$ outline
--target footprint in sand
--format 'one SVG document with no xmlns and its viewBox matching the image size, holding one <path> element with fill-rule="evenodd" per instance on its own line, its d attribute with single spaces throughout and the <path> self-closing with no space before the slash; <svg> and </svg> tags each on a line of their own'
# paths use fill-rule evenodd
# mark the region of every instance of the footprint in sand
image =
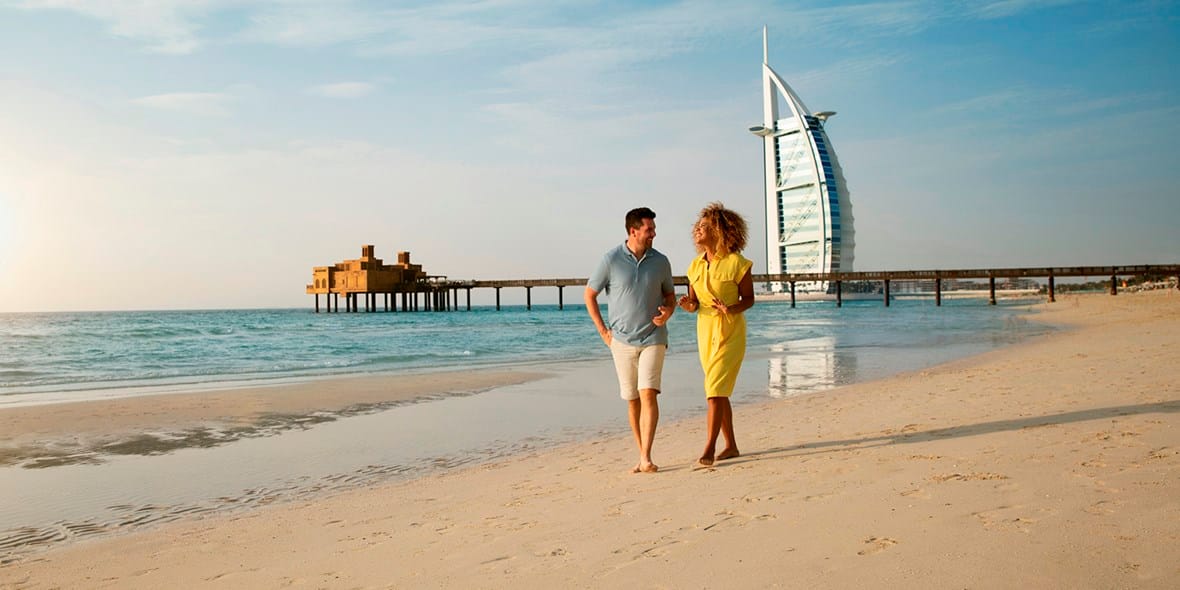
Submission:
<svg viewBox="0 0 1180 590">
<path fill-rule="evenodd" d="M 1014 531 L 1028 533 L 1037 521 L 1023 516 L 1013 516 L 1023 511 L 1023 506 L 1002 506 L 995 509 L 971 514 L 979 520 L 985 529 L 1000 531 Z"/>
<path fill-rule="evenodd" d="M 1004 479 L 1009 479 L 1007 475 L 987 472 L 973 472 L 964 474 L 958 473 L 932 476 L 931 480 L 937 482 L 944 482 L 952 480 L 961 481 L 1003 480 Z"/>
<path fill-rule="evenodd" d="M 1116 512 L 1116 508 L 1119 503 L 1113 501 L 1101 500 L 1090 506 L 1084 508 L 1084 511 L 1093 515 L 1108 515 Z"/>
<path fill-rule="evenodd" d="M 880 537 L 871 536 L 863 542 L 869 546 L 857 553 L 863 556 L 877 554 L 893 546 L 898 544 L 898 541 L 885 537 Z"/>
<path fill-rule="evenodd" d="M 1156 460 L 1163 459 L 1175 456 L 1180 453 L 1180 450 L 1169 447 L 1161 447 L 1150 452 L 1148 458 L 1152 460 Z"/>
</svg>

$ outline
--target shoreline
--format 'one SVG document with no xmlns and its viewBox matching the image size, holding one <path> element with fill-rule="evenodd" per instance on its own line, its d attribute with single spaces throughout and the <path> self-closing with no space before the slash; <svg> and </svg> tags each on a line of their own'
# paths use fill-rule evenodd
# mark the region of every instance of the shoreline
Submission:
<svg viewBox="0 0 1180 590">
<path fill-rule="evenodd" d="M 37 559 L 0 567 L 0 584 L 91 585 L 101 578 L 118 587 L 149 587 L 174 579 L 188 586 L 267 587 L 298 579 L 320 585 L 508 586 L 525 582 L 599 587 L 636 579 L 682 586 L 723 582 L 765 587 L 790 579 L 809 585 L 860 585 L 870 580 L 940 587 L 954 585 L 1072 587 L 1077 585 L 1169 587 L 1176 579 L 1179 454 L 1176 329 L 1180 299 L 1171 294 L 1063 297 L 1030 318 L 1073 328 L 934 367 L 793 398 L 734 405 L 743 456 L 699 472 L 690 471 L 703 426 L 698 416 L 660 425 L 655 454 L 663 472 L 650 476 L 625 475 L 634 445 L 626 434 L 574 443 L 410 481 L 379 484 L 318 499 L 171 523 L 131 534 L 80 542 L 37 554 Z"/>
</svg>

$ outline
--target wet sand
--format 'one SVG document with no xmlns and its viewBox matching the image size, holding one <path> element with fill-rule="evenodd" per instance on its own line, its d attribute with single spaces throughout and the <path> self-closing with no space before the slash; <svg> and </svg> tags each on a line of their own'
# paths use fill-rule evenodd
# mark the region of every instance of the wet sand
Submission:
<svg viewBox="0 0 1180 590">
<path fill-rule="evenodd" d="M 507 370 L 472 371 L 323 379 L 265 387 L 231 388 L 195 393 L 178 393 L 29 406 L 0 408 L 0 466 L 17 465 L 33 468 L 99 462 L 104 454 L 144 455 L 185 448 L 220 445 L 263 433 L 271 434 L 295 428 L 305 428 L 324 421 L 387 409 L 393 406 L 430 397 L 473 393 L 539 378 L 544 373 Z"/>
<path fill-rule="evenodd" d="M 1043 308 L 1041 318 L 1073 329 L 933 368 L 811 395 L 734 407 L 742 456 L 696 472 L 690 468 L 703 442 L 704 417 L 660 426 L 654 455 L 661 473 L 629 475 L 635 456 L 630 436 L 602 438 L 405 482 L 365 487 L 324 498 L 178 521 L 135 533 L 57 548 L 0 568 L 0 587 L 229 588 L 284 587 L 772 587 L 1173 588 L 1180 578 L 1180 293 L 1168 291 L 1137 294 L 1066 296 Z"/>
</svg>

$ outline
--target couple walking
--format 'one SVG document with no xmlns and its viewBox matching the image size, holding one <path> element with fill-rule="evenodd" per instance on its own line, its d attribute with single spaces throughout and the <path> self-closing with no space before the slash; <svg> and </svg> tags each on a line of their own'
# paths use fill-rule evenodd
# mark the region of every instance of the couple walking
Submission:
<svg viewBox="0 0 1180 590">
<path fill-rule="evenodd" d="M 585 304 L 603 342 L 610 348 L 618 376 L 621 397 L 628 402 L 629 420 L 640 455 L 632 473 L 650 473 L 658 470 L 650 455 L 659 415 L 657 396 L 660 392 L 662 368 L 668 343 L 667 322 L 677 307 L 697 314 L 697 340 L 707 402 L 707 442 L 696 466 L 709 467 L 716 461 L 738 456 L 730 399 L 746 349 L 746 325 L 743 312 L 754 305 L 752 262 L 740 255 L 747 242 L 747 226 L 742 216 L 717 202 L 704 207 L 693 227 L 692 235 L 698 254 L 688 268 L 689 292 L 676 300 L 670 263 L 666 257 L 651 246 L 656 235 L 655 213 L 646 207 L 628 211 L 625 220 L 628 240 L 607 252 L 589 279 L 585 293 Z M 598 294 L 604 291 L 608 294 L 609 325 L 603 320 L 598 303 Z M 723 435 L 726 445 L 719 454 L 715 449 L 719 435 Z"/>
</svg>

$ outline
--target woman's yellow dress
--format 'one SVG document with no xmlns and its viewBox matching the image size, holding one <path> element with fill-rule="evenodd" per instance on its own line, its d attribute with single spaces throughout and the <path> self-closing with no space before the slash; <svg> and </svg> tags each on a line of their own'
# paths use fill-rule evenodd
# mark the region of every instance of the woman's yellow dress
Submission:
<svg viewBox="0 0 1180 590">
<path fill-rule="evenodd" d="M 697 314 L 697 337 L 700 362 L 705 375 L 704 386 L 706 397 L 729 397 L 733 392 L 746 349 L 746 321 L 743 313 L 723 315 L 711 306 L 717 299 L 729 307 L 739 302 L 739 283 L 752 266 L 752 262 L 738 253 L 731 253 L 708 263 L 703 253 L 692 261 L 686 274 L 699 302 Z"/>
</svg>

